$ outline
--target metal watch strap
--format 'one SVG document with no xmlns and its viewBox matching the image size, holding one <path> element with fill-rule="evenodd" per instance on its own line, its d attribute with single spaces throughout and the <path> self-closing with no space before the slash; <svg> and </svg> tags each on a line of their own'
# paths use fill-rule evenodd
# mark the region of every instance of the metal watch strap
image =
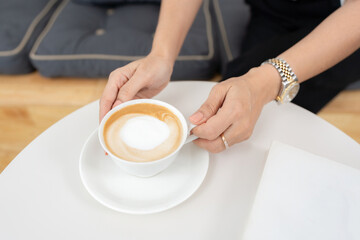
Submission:
<svg viewBox="0 0 360 240">
<path fill-rule="evenodd" d="M 278 58 L 272 58 L 274 59 L 269 59 L 262 63 L 263 64 L 267 63 L 272 65 L 276 68 L 279 73 L 281 77 L 282 81 L 292 82 L 293 81 L 298 81 L 297 77 L 290 66 L 285 60 Z"/>
<path fill-rule="evenodd" d="M 298 81 L 297 77 L 288 63 L 284 60 L 280 58 L 271 58 L 273 59 L 269 59 L 263 62 L 261 65 L 266 64 L 270 64 L 274 66 L 277 70 L 279 73 L 283 83 L 287 84 L 288 83 L 294 82 L 298 82 Z M 279 98 L 281 93 L 280 92 L 276 100 Z"/>
</svg>

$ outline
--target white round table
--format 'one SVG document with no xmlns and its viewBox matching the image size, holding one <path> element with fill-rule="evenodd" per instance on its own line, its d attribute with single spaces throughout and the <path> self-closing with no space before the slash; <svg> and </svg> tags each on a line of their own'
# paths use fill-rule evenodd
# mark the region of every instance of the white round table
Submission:
<svg viewBox="0 0 360 240">
<path fill-rule="evenodd" d="M 85 140 L 98 125 L 98 102 L 96 101 L 74 112 L 55 124 L 39 136 L 22 151 L 0 175 L 0 239 L 12 240 L 17 239 L 88 239 L 137 239 L 175 240 L 192 239 L 202 240 L 240 239 L 253 201 L 270 145 L 275 140 L 279 141 L 360 169 L 360 145 L 339 130 L 315 115 L 293 104 L 279 106 L 273 102 L 266 105 L 258 121 L 252 137 L 222 153 L 210 156 L 210 165 L 206 178 L 198 191 L 183 203 L 174 208 L 161 213 L 146 215 L 132 215 L 119 213 L 105 207 L 92 198 L 84 188 L 79 175 L 79 155 Z M 171 103 L 183 112 L 185 116 L 190 116 L 202 103 L 207 97 L 210 90 L 215 83 L 191 81 L 173 82 L 156 98 Z"/>
</svg>

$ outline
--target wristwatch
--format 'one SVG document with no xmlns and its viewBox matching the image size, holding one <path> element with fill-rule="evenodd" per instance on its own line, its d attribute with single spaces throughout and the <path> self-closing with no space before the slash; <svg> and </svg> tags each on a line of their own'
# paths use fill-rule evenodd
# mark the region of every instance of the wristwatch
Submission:
<svg viewBox="0 0 360 240">
<path fill-rule="evenodd" d="M 282 81 L 281 82 L 281 86 L 278 95 L 275 100 L 280 104 L 289 102 L 293 100 L 297 94 L 299 90 L 300 86 L 298 82 L 298 80 L 295 74 L 289 65 L 286 61 L 280 58 L 272 58 L 274 59 L 269 59 L 262 63 L 261 65 L 266 64 L 270 64 L 274 66 L 276 68 L 280 75 Z"/>
</svg>

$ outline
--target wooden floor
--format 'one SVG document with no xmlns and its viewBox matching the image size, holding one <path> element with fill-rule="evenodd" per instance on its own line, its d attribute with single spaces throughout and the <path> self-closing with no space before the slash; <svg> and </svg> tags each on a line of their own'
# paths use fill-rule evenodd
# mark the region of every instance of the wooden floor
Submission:
<svg viewBox="0 0 360 240">
<path fill-rule="evenodd" d="M 61 78 L 52 79 L 41 77 L 37 72 L 32 74 L 13 76 L 0 75 L 0 173 L 21 150 L 42 132 L 61 118 L 81 107 L 99 98 L 106 83 L 106 79 L 95 79 Z M 340 129 L 360 143 L 360 90 L 354 91 L 345 91 L 340 94 L 319 113 L 319 116 L 328 121 Z"/>
</svg>

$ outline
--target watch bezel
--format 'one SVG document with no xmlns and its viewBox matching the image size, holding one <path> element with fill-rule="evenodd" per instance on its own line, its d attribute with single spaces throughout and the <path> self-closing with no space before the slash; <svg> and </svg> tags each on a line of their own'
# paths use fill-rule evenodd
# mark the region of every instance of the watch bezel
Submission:
<svg viewBox="0 0 360 240">
<path fill-rule="evenodd" d="M 297 77 L 288 63 L 284 60 L 280 58 L 272 58 L 274 59 L 269 59 L 263 62 L 261 65 L 266 64 L 270 64 L 276 68 L 276 69 L 279 73 L 282 81 L 281 82 L 280 90 L 275 100 L 280 104 L 290 102 L 295 98 L 299 91 L 300 87 Z M 295 88 L 296 88 L 295 92 L 292 92 Z M 291 92 L 291 96 L 290 95 Z"/>
<path fill-rule="evenodd" d="M 283 82 L 282 86 L 280 100 L 279 102 L 282 103 L 286 103 L 290 102 L 295 98 L 299 91 L 300 87 L 299 83 L 296 81 L 295 81 L 288 83 L 288 81 L 285 85 Z M 286 98 L 291 94 L 289 93 L 295 89 L 296 87 L 295 93 L 293 93 L 291 98 Z"/>
</svg>

